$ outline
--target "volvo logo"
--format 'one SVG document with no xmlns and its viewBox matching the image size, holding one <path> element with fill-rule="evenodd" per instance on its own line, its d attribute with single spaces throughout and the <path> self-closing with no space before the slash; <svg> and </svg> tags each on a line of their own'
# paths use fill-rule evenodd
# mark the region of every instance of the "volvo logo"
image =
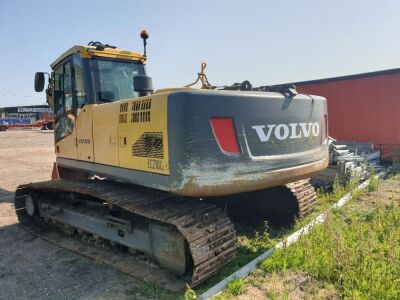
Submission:
<svg viewBox="0 0 400 300">
<path fill-rule="evenodd" d="M 251 126 L 256 132 L 261 142 L 268 142 L 273 135 L 277 140 L 280 140 L 306 138 L 310 137 L 310 135 L 314 136 L 318 136 L 320 132 L 320 127 L 319 123 L 291 123 L 287 124 L 279 124 L 259 125 Z"/>
</svg>

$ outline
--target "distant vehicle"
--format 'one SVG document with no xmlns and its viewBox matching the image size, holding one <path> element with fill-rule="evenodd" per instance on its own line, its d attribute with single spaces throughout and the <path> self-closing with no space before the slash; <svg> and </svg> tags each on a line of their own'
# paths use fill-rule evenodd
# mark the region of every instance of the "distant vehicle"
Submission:
<svg viewBox="0 0 400 300">
<path fill-rule="evenodd" d="M 11 122 L 12 124 L 12 119 L 8 118 L 0 118 L 0 131 L 7 131 L 5 130 L 9 129 Z"/>
<path fill-rule="evenodd" d="M 39 125 L 41 130 L 53 130 L 53 120 L 51 119 L 46 119 L 48 120 L 44 120 L 36 123 L 38 125 Z"/>
<path fill-rule="evenodd" d="M 0 118 L 0 131 L 5 131 L 12 127 L 18 127 L 23 126 L 30 125 L 30 119 L 9 118 L 8 118 Z"/>
<path fill-rule="evenodd" d="M 0 124 L 0 131 L 5 131 L 9 128 L 7 124 Z"/>
<path fill-rule="evenodd" d="M 43 130 L 53 130 L 53 126 L 54 120 L 53 118 L 49 118 L 41 120 L 35 121 L 37 122 L 32 123 L 30 119 L 5 118 L 0 118 L 0 131 L 6 131 L 7 129 L 14 128 L 26 128 L 31 129 L 35 128 Z"/>
</svg>

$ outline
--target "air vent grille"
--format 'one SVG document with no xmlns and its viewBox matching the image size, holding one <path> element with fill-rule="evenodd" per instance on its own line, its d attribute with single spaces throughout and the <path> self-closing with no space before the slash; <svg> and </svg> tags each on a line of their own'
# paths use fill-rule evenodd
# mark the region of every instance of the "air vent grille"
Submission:
<svg viewBox="0 0 400 300">
<path fill-rule="evenodd" d="M 151 114 L 150 115 L 151 109 L 151 99 L 144 99 L 146 100 L 142 100 L 134 101 L 132 104 L 131 123 L 150 122 L 150 118 Z"/>
<path fill-rule="evenodd" d="M 123 102 L 125 103 L 120 104 L 120 113 L 126 113 L 128 110 L 128 102 Z"/>
<path fill-rule="evenodd" d="M 132 146 L 132 156 L 143 157 L 153 158 L 160 159 L 164 159 L 163 135 L 162 132 L 144 132 L 141 136 Z"/>
<path fill-rule="evenodd" d="M 125 103 L 120 104 L 119 123 L 127 123 L 127 116 L 128 106 L 128 102 L 123 102 Z"/>
</svg>

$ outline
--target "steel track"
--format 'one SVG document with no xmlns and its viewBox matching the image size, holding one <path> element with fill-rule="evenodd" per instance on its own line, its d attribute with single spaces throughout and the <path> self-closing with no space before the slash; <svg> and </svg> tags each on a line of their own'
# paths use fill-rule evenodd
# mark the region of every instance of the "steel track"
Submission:
<svg viewBox="0 0 400 300">
<path fill-rule="evenodd" d="M 296 199 L 298 206 L 298 218 L 303 218 L 313 212 L 317 203 L 317 197 L 316 192 L 314 188 L 311 184 L 309 179 L 305 179 L 294 182 L 285 185 L 286 188 L 290 190 L 292 194 L 296 197 Z"/>
<path fill-rule="evenodd" d="M 18 187 L 15 197 L 16 212 L 22 226 L 31 232 L 51 242 L 111 266 L 134 277 L 153 283 L 169 290 L 176 291 L 183 290 L 188 282 L 192 287 L 204 281 L 234 259 L 237 246 L 236 232 L 232 223 L 223 211 L 213 205 L 197 200 L 177 196 L 153 189 L 122 183 L 107 181 L 75 181 L 64 179 L 27 184 Z M 174 225 L 187 242 L 193 264 L 192 271 L 189 276 L 179 277 L 165 270 L 139 262 L 133 256 L 114 252 L 74 239 L 45 223 L 41 219 L 29 217 L 25 209 L 25 195 L 39 195 L 48 192 L 53 193 L 68 194 L 72 193 L 76 196 L 91 197 L 119 208 L 154 221 Z M 296 197 L 298 205 L 298 217 L 303 218 L 312 212 L 316 204 L 316 193 L 308 178 L 284 185 Z"/>
<path fill-rule="evenodd" d="M 163 192 L 138 186 L 106 181 L 75 181 L 63 179 L 54 180 L 24 185 L 19 187 L 16 192 L 15 204 L 17 215 L 21 224 L 38 235 L 50 241 L 68 248 L 89 257 L 88 251 L 81 251 L 82 247 L 72 247 L 68 241 L 59 241 L 63 239 L 54 233 L 49 234 L 40 220 L 29 217 L 25 209 L 25 195 L 33 195 L 37 197 L 42 193 L 54 192 L 62 194 L 72 193 L 76 196 L 89 196 L 132 213 L 154 221 L 174 225 L 187 242 L 193 264 L 191 275 L 187 278 L 179 278 L 182 286 L 178 287 L 170 282 L 177 279 L 176 275 L 163 273 L 162 278 L 153 277 L 148 280 L 154 283 L 171 290 L 178 290 L 185 287 L 185 281 L 192 286 L 196 286 L 214 274 L 222 267 L 234 259 L 237 242 L 234 226 L 222 210 L 214 206 L 197 200 L 179 197 Z M 109 264 L 118 269 L 135 277 L 146 280 L 137 272 L 126 271 L 126 266 L 119 261 L 116 262 L 105 257 L 105 263 Z M 64 239 L 71 239 L 67 235 Z"/>
</svg>

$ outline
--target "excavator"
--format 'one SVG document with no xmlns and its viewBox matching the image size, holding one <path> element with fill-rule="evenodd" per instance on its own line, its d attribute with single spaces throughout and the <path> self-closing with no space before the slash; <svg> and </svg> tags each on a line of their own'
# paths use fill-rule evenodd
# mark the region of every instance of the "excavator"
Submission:
<svg viewBox="0 0 400 300">
<path fill-rule="evenodd" d="M 222 199 L 229 205 L 230 199 L 241 198 L 248 208 L 256 211 L 273 200 L 263 194 L 270 189 L 284 189 L 287 193 L 275 193 L 275 206 L 282 205 L 287 210 L 287 197 L 291 196 L 298 216 L 303 217 L 314 208 L 316 197 L 315 192 L 308 179 L 328 166 L 328 148 L 327 105 L 324 97 L 298 94 L 293 86 L 267 86 L 253 88 L 249 82 L 220 88 L 210 85 L 203 71 L 198 74 L 203 88 L 183 87 L 154 90 L 151 77 L 147 76 L 145 65 L 147 61 L 146 48 L 147 32 L 143 31 L 144 53 L 128 51 L 98 42 L 91 42 L 86 46 L 73 46 L 51 64 L 51 73 L 39 72 L 35 73 L 35 91 L 42 92 L 48 75 L 47 100 L 54 112 L 54 148 L 56 156 L 51 180 L 25 184 L 18 187 L 15 194 L 15 209 L 21 225 L 38 236 L 92 258 L 98 259 L 131 275 L 172 290 L 179 290 L 187 284 L 194 287 L 209 278 L 234 259 L 237 246 L 237 234 L 228 210 L 206 199 Z"/>
</svg>

